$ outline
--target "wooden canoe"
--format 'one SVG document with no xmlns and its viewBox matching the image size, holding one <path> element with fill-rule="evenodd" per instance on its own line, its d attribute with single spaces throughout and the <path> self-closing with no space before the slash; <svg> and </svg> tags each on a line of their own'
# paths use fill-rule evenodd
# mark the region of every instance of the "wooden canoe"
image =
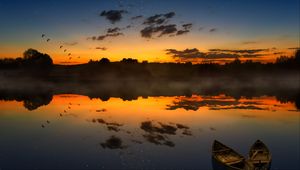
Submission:
<svg viewBox="0 0 300 170">
<path fill-rule="evenodd" d="M 214 163 L 214 165 L 213 163 L 214 169 L 218 169 L 235 170 L 243 170 L 245 167 L 246 163 L 244 157 L 242 156 L 232 149 L 219 142 L 215 140 L 212 147 L 212 155 Z M 215 168 L 216 166 L 219 167 L 223 167 L 221 168 Z"/>
<path fill-rule="evenodd" d="M 269 150 L 265 144 L 262 141 L 258 140 L 252 145 L 252 146 L 249 152 L 249 155 L 248 162 L 254 166 L 254 169 L 263 170 L 269 170 L 271 166 L 271 154 Z"/>
</svg>

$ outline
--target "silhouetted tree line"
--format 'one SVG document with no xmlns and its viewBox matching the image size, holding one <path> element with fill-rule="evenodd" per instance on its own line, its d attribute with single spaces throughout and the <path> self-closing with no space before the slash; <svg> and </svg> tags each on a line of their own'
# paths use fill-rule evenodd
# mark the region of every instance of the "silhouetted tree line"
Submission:
<svg viewBox="0 0 300 170">
<path fill-rule="evenodd" d="M 296 51 L 295 56 L 287 57 L 289 56 L 282 56 L 276 59 L 275 63 L 265 63 L 255 62 L 251 60 L 247 60 L 242 63 L 238 58 L 231 62 L 226 63 L 223 65 L 215 63 L 210 63 L 192 64 L 191 62 L 181 63 L 148 63 L 146 60 L 140 63 L 135 59 L 129 58 L 125 58 L 118 62 L 110 62 L 107 58 L 103 58 L 98 61 L 90 61 L 86 67 L 90 67 L 90 71 L 86 72 L 85 76 L 89 75 L 92 77 L 99 76 L 99 72 L 103 75 L 109 75 L 112 77 L 123 77 L 132 76 L 136 78 L 142 78 L 151 80 L 152 78 L 159 79 L 182 80 L 188 80 L 192 78 L 195 78 L 204 76 L 217 77 L 221 75 L 227 76 L 238 77 L 246 79 L 250 76 L 262 75 L 279 74 L 287 74 L 290 72 L 299 73 L 300 63 L 300 50 Z"/>
<path fill-rule="evenodd" d="M 53 62 L 51 58 L 48 54 L 45 54 L 41 53 L 34 49 L 27 49 L 23 54 L 23 58 L 19 57 L 15 59 L 10 59 L 4 58 L 6 59 L 0 59 L 0 70 L 5 70 L 5 71 L 1 73 L 3 74 L 7 77 L 19 77 L 17 78 L 23 77 L 21 78 L 28 77 L 38 77 L 41 79 L 47 79 L 48 75 L 51 71 L 53 66 Z"/>
<path fill-rule="evenodd" d="M 175 80 L 185 81 L 205 77 L 217 78 L 221 76 L 227 76 L 242 80 L 246 80 L 254 76 L 265 76 L 294 73 L 299 74 L 300 62 L 300 50 L 297 51 L 294 57 L 282 56 L 277 58 L 275 63 L 266 63 L 266 64 L 249 60 L 242 62 L 238 59 L 223 65 L 215 63 L 210 63 L 192 64 L 191 62 L 183 63 L 148 63 L 146 60 L 139 64 L 138 60 L 130 58 L 125 58 L 118 62 L 111 62 L 107 57 L 97 61 L 91 60 L 86 64 L 66 66 L 62 65 L 54 65 L 49 55 L 41 53 L 33 49 L 29 49 L 23 53 L 23 58 L 9 59 L 0 59 L 0 69 L 12 69 L 19 70 L 19 74 L 31 74 L 35 75 L 37 74 L 49 80 L 62 81 L 74 81 L 74 80 L 83 82 L 90 81 L 104 81 L 115 80 L 119 81 L 127 79 L 144 81 L 163 80 Z M 6 74 L 11 75 L 7 71 Z"/>
<path fill-rule="evenodd" d="M 23 58 L 19 57 L 15 59 L 6 58 L 4 59 L 0 59 L 0 68 L 32 68 L 45 69 L 51 67 L 53 64 L 53 62 L 51 58 L 48 54 L 44 54 L 37 51 L 38 50 L 31 49 L 27 49 L 23 54 Z"/>
</svg>

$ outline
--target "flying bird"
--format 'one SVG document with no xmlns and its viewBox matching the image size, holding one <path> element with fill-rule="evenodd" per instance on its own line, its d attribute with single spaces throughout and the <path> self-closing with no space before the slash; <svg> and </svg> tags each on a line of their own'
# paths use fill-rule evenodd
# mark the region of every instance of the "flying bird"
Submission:
<svg viewBox="0 0 300 170">
<path fill-rule="evenodd" d="M 68 50 L 66 49 L 63 51 L 66 52 Z"/>
<path fill-rule="evenodd" d="M 47 41 L 48 42 L 51 40 L 48 38 Z"/>
<path fill-rule="evenodd" d="M 70 53 L 67 55 L 70 56 L 72 54 Z"/>
<path fill-rule="evenodd" d="M 42 34 L 42 37 L 45 37 L 45 34 Z"/>
<path fill-rule="evenodd" d="M 45 127 L 42 123 L 41 127 L 44 128 Z"/>
<path fill-rule="evenodd" d="M 77 57 L 80 58 L 80 56 Z"/>
<path fill-rule="evenodd" d="M 49 125 L 50 121 L 49 120 L 46 121 Z"/>
<path fill-rule="evenodd" d="M 69 57 L 69 60 L 73 59 L 71 58 L 73 57 Z"/>
<path fill-rule="evenodd" d="M 60 49 L 63 47 L 61 44 Z"/>
</svg>

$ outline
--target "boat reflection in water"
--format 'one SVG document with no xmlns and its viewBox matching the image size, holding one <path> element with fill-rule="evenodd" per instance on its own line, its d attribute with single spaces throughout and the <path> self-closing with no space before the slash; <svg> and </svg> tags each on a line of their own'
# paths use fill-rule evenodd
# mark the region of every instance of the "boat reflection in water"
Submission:
<svg viewBox="0 0 300 170">
<path fill-rule="evenodd" d="M 249 156 L 247 160 L 241 155 L 232 149 L 225 145 L 215 140 L 213 144 L 212 151 L 212 161 L 213 169 L 216 170 L 269 170 L 271 167 L 271 155 L 268 149 L 264 143 L 259 140 L 256 141 L 250 149 Z"/>
</svg>

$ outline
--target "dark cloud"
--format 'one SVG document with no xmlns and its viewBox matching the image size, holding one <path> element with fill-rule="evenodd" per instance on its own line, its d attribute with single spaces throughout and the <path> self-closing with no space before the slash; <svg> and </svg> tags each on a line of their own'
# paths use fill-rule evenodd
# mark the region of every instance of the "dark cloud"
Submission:
<svg viewBox="0 0 300 170">
<path fill-rule="evenodd" d="M 165 18 L 171 18 L 175 16 L 175 12 L 170 12 L 163 15 Z"/>
<path fill-rule="evenodd" d="M 168 19 L 170 19 L 175 16 L 175 12 L 168 12 L 170 13 L 162 14 L 157 14 L 149 17 L 145 19 L 145 20 L 143 24 L 148 25 L 159 25 L 164 23 L 168 21 Z"/>
<path fill-rule="evenodd" d="M 267 54 L 243 54 L 242 57 L 245 58 L 250 58 L 248 59 L 253 58 L 258 58 L 263 56 Z"/>
<path fill-rule="evenodd" d="M 243 103 L 243 104 L 248 105 L 264 105 L 260 102 L 254 101 L 246 101 L 244 102 Z"/>
<path fill-rule="evenodd" d="M 265 55 L 267 54 L 258 54 L 258 53 L 263 51 L 267 51 L 269 49 L 260 49 L 240 50 L 228 50 L 214 49 L 210 49 L 209 52 L 201 52 L 196 48 L 192 49 L 179 50 L 173 49 L 168 49 L 167 48 L 166 53 L 175 59 L 178 59 L 178 61 L 188 61 L 200 59 L 203 59 L 211 61 L 224 60 L 228 59 L 243 58 L 251 59 L 252 58 L 257 58 Z"/>
<path fill-rule="evenodd" d="M 208 31 L 210 32 L 213 33 L 211 32 L 216 32 L 218 30 L 215 28 L 213 28 Z"/>
<path fill-rule="evenodd" d="M 204 58 L 207 59 L 224 59 L 233 58 L 237 58 L 241 57 L 241 56 L 237 54 L 225 53 L 207 53 Z"/>
<path fill-rule="evenodd" d="M 262 52 L 266 52 L 270 50 L 268 49 L 246 49 L 242 50 L 228 49 L 209 49 L 210 52 L 223 52 L 238 53 L 245 53 L 252 54 Z"/>
<path fill-rule="evenodd" d="M 99 40 L 100 41 L 105 39 L 107 37 L 104 35 L 100 35 L 102 36 L 95 36 L 89 37 L 86 39 L 90 40 L 89 39 L 96 41 L 94 40 Z"/>
<path fill-rule="evenodd" d="M 114 27 L 116 28 L 108 28 L 107 31 L 108 34 L 120 32 L 118 31 L 122 30 L 118 27 Z"/>
<path fill-rule="evenodd" d="M 167 54 L 171 55 L 174 58 L 183 58 L 188 59 L 203 58 L 205 57 L 205 53 L 201 52 L 196 48 L 192 48 L 194 49 L 187 49 L 180 51 L 181 50 L 172 49 L 168 49 L 166 50 Z"/>
<path fill-rule="evenodd" d="M 178 30 L 176 34 L 176 35 L 180 35 L 185 34 L 191 31 L 187 30 Z"/>
<path fill-rule="evenodd" d="M 115 37 L 120 36 L 125 34 L 118 32 L 115 33 L 107 34 L 106 33 L 106 37 Z"/>
<path fill-rule="evenodd" d="M 286 53 L 284 52 L 275 52 L 272 54 L 277 55 L 281 55 Z"/>
<path fill-rule="evenodd" d="M 177 29 L 177 25 L 175 24 L 167 24 L 170 20 L 172 18 L 175 16 L 175 12 L 168 12 L 170 13 L 162 14 L 157 14 L 149 17 L 144 20 L 143 25 L 147 25 L 140 31 L 142 37 L 147 38 L 151 38 L 155 36 L 160 37 L 166 35 L 173 36 L 186 34 L 186 33 L 190 32 L 192 25 L 191 23 L 185 24 L 182 25 L 183 29 L 181 30 Z"/>
<path fill-rule="evenodd" d="M 113 24 L 116 22 L 120 21 L 122 18 L 122 14 L 127 13 L 127 11 L 123 10 L 113 10 L 105 11 L 105 10 L 101 12 L 100 15 L 101 16 L 105 17 L 108 20 Z"/>
<path fill-rule="evenodd" d="M 162 17 L 164 18 L 161 18 L 162 14 L 157 14 L 153 16 L 151 16 L 147 18 L 146 19 L 143 24 L 147 25 L 160 24 L 164 23 L 166 20 L 166 18 Z"/>
<path fill-rule="evenodd" d="M 175 24 L 171 24 L 169 25 L 153 26 L 149 26 L 144 28 L 144 29 L 141 30 L 141 36 L 145 38 L 151 38 L 156 34 L 158 34 L 158 38 L 159 37 L 166 35 L 172 36 L 173 35 L 176 33 L 177 33 L 177 29 Z"/>
<path fill-rule="evenodd" d="M 135 20 L 140 19 L 144 17 L 142 15 L 138 15 L 133 17 L 130 19 Z"/>
<path fill-rule="evenodd" d="M 187 23 L 189 24 L 184 24 L 181 26 L 185 29 L 191 29 L 193 25 L 192 23 Z"/>
<path fill-rule="evenodd" d="M 89 37 L 86 39 L 90 40 L 94 40 L 94 41 L 96 40 L 101 41 L 107 38 L 108 37 L 115 37 L 119 36 L 124 35 L 123 33 L 119 32 L 121 29 L 122 28 L 116 27 L 114 28 L 109 28 L 106 30 L 106 34 L 105 35 L 95 36 Z"/>
<path fill-rule="evenodd" d="M 154 33 L 156 32 L 156 28 L 154 27 L 148 26 L 150 27 L 146 27 L 140 31 L 142 37 L 147 38 L 151 38 Z"/>
<path fill-rule="evenodd" d="M 168 25 L 164 25 L 157 27 L 157 31 L 160 32 L 159 38 L 160 37 L 164 35 L 169 35 L 174 33 L 177 32 L 177 29 L 175 24 L 172 24 Z"/>
<path fill-rule="evenodd" d="M 180 35 L 185 34 L 191 31 L 189 30 L 191 29 L 193 24 L 191 23 L 187 24 L 183 24 L 183 26 L 182 24 L 183 30 L 178 30 L 176 34 L 176 35 Z"/>
<path fill-rule="evenodd" d="M 106 51 L 108 49 L 105 47 L 97 47 L 94 49 L 103 50 L 101 51 Z"/>
</svg>

